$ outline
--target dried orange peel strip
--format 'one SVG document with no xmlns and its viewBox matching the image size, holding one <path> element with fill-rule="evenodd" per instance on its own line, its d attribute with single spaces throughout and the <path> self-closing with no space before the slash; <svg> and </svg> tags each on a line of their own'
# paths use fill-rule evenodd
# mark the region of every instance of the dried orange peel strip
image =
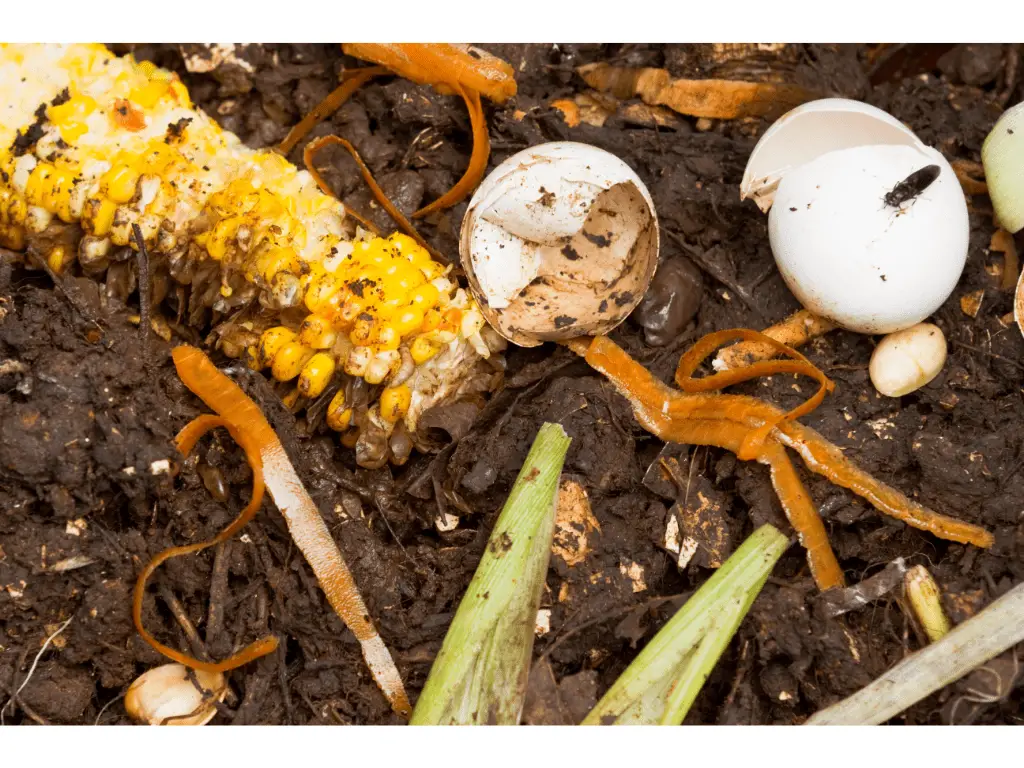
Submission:
<svg viewBox="0 0 1024 768">
<path fill-rule="evenodd" d="M 490 151 L 489 137 L 479 93 L 466 89 L 456 83 L 455 87 L 466 103 L 470 115 L 473 140 L 473 146 L 469 163 L 465 172 L 458 182 L 439 198 L 413 214 L 413 218 L 422 218 L 436 211 L 454 206 L 470 194 L 481 181 L 485 173 Z"/>
<path fill-rule="evenodd" d="M 646 429 L 665 441 L 717 446 L 739 454 L 753 432 L 773 424 L 755 460 L 770 465 L 772 481 L 789 518 L 807 551 L 815 581 L 821 589 L 842 585 L 842 575 L 826 538 L 824 527 L 782 447 L 792 448 L 799 454 L 809 469 L 865 498 L 881 512 L 947 540 L 989 548 L 994 537 L 984 528 L 932 512 L 855 466 L 841 451 L 812 429 L 786 417 L 786 413 L 758 399 L 738 395 L 687 393 L 665 386 L 607 337 L 570 340 L 567 345 L 605 376 L 631 402 L 636 418 Z M 764 361 L 769 367 L 790 361 Z M 762 336 L 752 331 L 749 339 Z"/>
<path fill-rule="evenodd" d="M 137 579 L 133 600 L 133 621 L 141 637 L 152 647 L 162 654 L 183 665 L 211 673 L 229 671 L 274 651 L 278 645 L 277 639 L 271 635 L 254 642 L 222 662 L 209 662 L 201 661 L 160 643 L 145 629 L 142 619 L 143 600 L 148 579 L 161 564 L 171 558 L 200 551 L 228 540 L 246 525 L 255 515 L 261 506 L 264 494 L 264 484 L 261 459 L 251 440 L 233 424 L 218 416 L 205 415 L 197 418 L 184 427 L 176 439 L 176 447 L 183 456 L 187 456 L 201 437 L 213 429 L 220 427 L 226 428 L 243 449 L 253 472 L 253 488 L 250 502 L 233 522 L 212 540 L 190 545 L 169 548 L 156 556 L 147 564 Z"/>
<path fill-rule="evenodd" d="M 356 163 L 361 175 L 377 201 L 404 232 L 414 239 L 418 244 L 430 253 L 433 258 L 444 265 L 450 261 L 433 248 L 425 241 L 412 224 L 390 200 L 375 180 L 372 173 L 355 148 L 349 141 L 335 135 L 329 135 L 311 141 L 304 150 L 304 163 L 320 189 L 326 194 L 333 196 L 333 192 L 322 178 L 314 164 L 315 155 L 326 145 L 338 145 L 347 150 Z M 364 228 L 380 236 L 373 224 L 347 207 L 346 210 L 357 219 Z"/>
<path fill-rule="evenodd" d="M 191 446 L 202 432 L 214 426 L 224 425 L 243 449 L 254 467 L 254 474 L 267 489 L 287 522 L 290 534 L 312 568 L 332 607 L 360 642 L 364 658 L 373 677 L 397 714 L 408 715 L 411 709 L 404 687 L 390 653 L 375 629 L 350 572 L 315 504 L 304 488 L 274 431 L 256 404 L 233 382 L 216 368 L 203 352 L 191 346 L 178 346 L 172 352 L 178 375 L 186 386 L 218 414 L 194 429 L 178 444 Z M 222 540 L 239 528 L 241 517 L 212 543 Z M 254 486 L 254 499 L 257 509 L 263 493 Z M 188 660 L 180 662 L 193 666 Z"/>
<path fill-rule="evenodd" d="M 333 91 L 297 124 L 291 129 L 285 139 L 278 145 L 277 151 L 286 156 L 319 122 L 326 119 L 343 106 L 357 89 L 374 77 L 388 73 L 383 67 L 368 67 L 347 72 L 343 76 L 341 85 Z"/>
</svg>

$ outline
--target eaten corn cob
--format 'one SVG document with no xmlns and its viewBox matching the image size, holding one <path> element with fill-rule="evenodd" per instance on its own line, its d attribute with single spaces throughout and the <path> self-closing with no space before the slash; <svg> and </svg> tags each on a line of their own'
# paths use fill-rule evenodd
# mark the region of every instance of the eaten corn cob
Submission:
<svg viewBox="0 0 1024 768">
<path fill-rule="evenodd" d="M 356 450 L 358 463 L 370 467 L 406 461 L 416 443 L 418 417 L 434 405 L 491 388 L 503 343 L 486 325 L 472 298 L 448 277 L 448 270 L 408 237 L 370 238 L 356 228 L 339 201 L 320 192 L 311 177 L 271 150 L 252 150 L 191 104 L 187 90 L 176 76 L 149 63 L 117 57 L 101 45 L 1 45 L 0 86 L 6 95 L 0 103 L 0 247 L 25 253 L 59 273 L 74 270 L 106 279 L 107 291 L 123 299 L 133 281 L 133 224 L 139 226 L 153 261 L 152 304 L 164 303 L 193 325 L 212 325 L 219 348 L 290 385 L 283 400 L 297 410 L 317 398 L 329 398 L 325 422 Z"/>
</svg>

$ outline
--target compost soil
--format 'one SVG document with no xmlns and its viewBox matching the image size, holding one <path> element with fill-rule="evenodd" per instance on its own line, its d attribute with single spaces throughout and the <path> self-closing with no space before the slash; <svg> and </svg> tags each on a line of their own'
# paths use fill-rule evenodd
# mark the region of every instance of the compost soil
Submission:
<svg viewBox="0 0 1024 768">
<path fill-rule="evenodd" d="M 510 350 L 504 386 L 481 409 L 473 404 L 436 415 L 439 437 L 458 440 L 436 456 L 417 456 L 405 468 L 364 471 L 335 439 L 289 413 L 260 374 L 234 373 L 281 434 L 351 568 L 415 701 L 485 545 L 489 532 L 541 422 L 560 422 L 573 439 L 565 469 L 589 494 L 593 518 L 553 557 L 543 600 L 551 628 L 536 641 L 526 722 L 578 722 L 638 651 L 744 536 L 766 521 L 790 532 L 763 467 L 700 447 L 682 458 L 720 533 L 682 570 L 662 545 L 672 498 L 656 494 L 641 481 L 664 445 L 639 427 L 622 397 L 565 349 Z M 183 463 L 170 444 L 178 429 L 204 409 L 176 378 L 165 341 L 139 332 L 136 295 L 121 305 L 114 292 L 82 276 L 61 281 L 4 263 L 0 279 L 0 689 L 7 723 L 128 723 L 121 697 L 134 677 L 165 660 L 139 639 L 130 617 L 130 598 L 139 569 L 163 548 L 212 538 L 242 507 L 250 476 L 240 451 L 221 433 L 204 440 L 194 457 Z M 641 175 L 658 206 L 663 262 L 688 259 L 702 272 L 703 293 L 696 319 L 654 348 L 632 318 L 614 338 L 667 381 L 687 344 L 709 330 L 764 327 L 798 308 L 773 265 L 764 215 L 737 193 L 745 162 L 768 120 L 709 121 L 679 116 L 658 127 L 626 108 L 612 112 L 602 126 L 570 126 L 550 101 L 586 91 L 574 68 L 595 61 L 669 68 L 675 76 L 778 77 L 821 93 L 865 100 L 893 113 L 951 159 L 979 160 L 981 143 L 1005 104 L 1020 101 L 1014 46 L 909 46 L 887 56 L 864 46 L 794 46 L 728 69 L 704 46 L 498 45 L 488 47 L 516 67 L 520 95 L 505 107 L 487 106 L 493 166 L 520 149 L 549 139 L 588 142 L 618 154 Z M 943 541 L 888 519 L 845 491 L 804 473 L 850 583 L 867 578 L 897 558 L 927 565 L 943 588 L 946 610 L 959 622 L 1024 579 L 1024 404 L 1021 393 L 1024 341 L 1011 321 L 1012 295 L 998 289 L 1001 256 L 987 250 L 994 227 L 987 197 L 972 199 L 970 255 L 958 288 L 934 317 L 949 339 L 949 360 L 933 383 L 901 399 L 880 398 L 867 378 L 873 338 L 837 331 L 811 344 L 806 354 L 838 383 L 835 392 L 805 420 L 867 470 L 936 510 L 989 527 L 997 541 L 987 552 Z M 215 724 L 398 723 L 360 658 L 359 645 L 332 611 L 269 500 L 242 536 L 216 549 L 168 561 L 152 580 L 143 615 L 151 631 L 171 645 L 219 659 L 267 632 L 282 640 L 278 652 L 228 674 L 231 689 Z M 783 557 L 690 711 L 687 723 L 793 724 L 867 684 L 923 643 L 897 589 L 859 610 L 827 618 L 800 550 L 794 543 Z M 395 77 L 373 81 L 316 131 L 351 139 L 398 207 L 408 213 L 444 192 L 467 166 L 470 124 L 462 101 Z M 180 73 L 198 104 L 253 147 L 272 146 L 337 84 L 341 69 L 358 65 L 333 45 L 240 47 L 249 69 L 229 62 L 204 73 L 188 72 L 177 46 L 121 46 Z M 953 685 L 904 712 L 895 723 L 1021 723 L 1020 667 L 1009 657 L 996 665 L 1006 680 L 992 691 Z M 391 231 L 347 157 L 328 149 L 317 160 L 339 197 Z M 790 408 L 810 392 L 806 381 L 777 376 L 735 388 Z M 454 258 L 465 203 L 424 223 L 421 229 L 438 249 Z M 962 312 L 960 297 L 983 289 L 978 315 Z M 442 511 L 460 517 L 456 529 L 439 533 L 433 521 Z M 43 643 L 62 628 L 24 683 Z"/>
</svg>

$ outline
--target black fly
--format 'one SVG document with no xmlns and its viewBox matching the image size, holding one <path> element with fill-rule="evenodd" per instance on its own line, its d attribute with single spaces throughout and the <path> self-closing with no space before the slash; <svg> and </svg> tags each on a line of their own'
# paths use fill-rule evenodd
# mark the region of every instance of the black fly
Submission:
<svg viewBox="0 0 1024 768">
<path fill-rule="evenodd" d="M 920 169 L 911 174 L 907 178 L 895 185 L 893 189 L 884 196 L 883 200 L 886 206 L 898 208 L 904 203 L 918 196 L 934 182 L 940 174 L 940 166 L 932 164 Z"/>
</svg>

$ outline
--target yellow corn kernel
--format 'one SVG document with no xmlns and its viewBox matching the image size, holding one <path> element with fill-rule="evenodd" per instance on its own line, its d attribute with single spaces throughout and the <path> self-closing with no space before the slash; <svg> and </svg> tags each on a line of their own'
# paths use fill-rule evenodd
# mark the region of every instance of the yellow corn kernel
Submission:
<svg viewBox="0 0 1024 768">
<path fill-rule="evenodd" d="M 319 396 L 330 382 L 335 370 L 335 359 L 330 355 L 322 351 L 311 356 L 302 369 L 298 381 L 298 390 L 303 396 L 311 398 Z"/>
<path fill-rule="evenodd" d="M 389 296 L 399 293 L 404 293 L 424 284 L 426 280 L 421 270 L 402 260 L 393 262 L 385 271 L 384 286 L 385 294 Z"/>
<path fill-rule="evenodd" d="M 297 388 L 294 388 L 281 399 L 282 404 L 290 411 L 294 410 L 299 400 L 301 394 Z"/>
<path fill-rule="evenodd" d="M 395 371 L 397 371 L 401 363 L 401 354 L 396 350 L 380 351 L 371 361 L 363 377 L 368 384 L 376 385 L 381 383 Z"/>
<path fill-rule="evenodd" d="M 91 227 L 92 233 L 98 237 L 106 236 L 110 232 L 117 209 L 117 204 L 108 199 L 103 198 L 92 202 Z"/>
<path fill-rule="evenodd" d="M 440 350 L 440 346 L 433 343 L 428 339 L 424 337 L 415 338 L 409 348 L 410 355 L 415 363 L 419 365 L 426 362 L 438 354 Z"/>
<path fill-rule="evenodd" d="M 146 84 L 133 88 L 130 93 L 129 100 L 137 104 L 144 109 L 152 109 L 167 92 L 167 82 L 151 81 Z"/>
<path fill-rule="evenodd" d="M 430 283 L 426 283 L 417 287 L 409 293 L 409 298 L 412 305 L 424 311 L 437 306 L 439 299 L 439 292 L 437 288 Z"/>
<path fill-rule="evenodd" d="M 381 394 L 379 404 L 381 417 L 388 422 L 394 423 L 398 421 L 407 413 L 411 403 L 411 392 L 408 386 L 404 385 L 385 388 Z"/>
<path fill-rule="evenodd" d="M 413 238 L 406 234 L 399 232 L 395 232 L 386 239 L 395 249 L 399 253 L 403 255 L 407 255 L 423 250 Z"/>
<path fill-rule="evenodd" d="M 330 299 L 339 293 L 344 283 L 341 277 L 331 274 L 323 274 L 311 280 L 304 298 L 304 303 L 309 310 L 315 313 L 325 306 Z"/>
<path fill-rule="evenodd" d="M 169 82 L 169 92 L 182 107 L 187 109 L 191 109 L 191 101 L 186 87 L 176 77 Z"/>
<path fill-rule="evenodd" d="M 367 346 L 375 342 L 376 336 L 375 322 L 373 317 L 367 313 L 363 313 L 357 317 L 349 337 L 352 343 L 357 346 Z"/>
<path fill-rule="evenodd" d="M 238 217 L 229 217 L 221 220 L 215 225 L 206 242 L 206 248 L 211 258 L 218 261 L 222 261 L 226 255 L 229 241 L 233 240 L 240 223 Z"/>
<path fill-rule="evenodd" d="M 391 324 L 399 336 L 403 337 L 420 329 L 423 324 L 424 318 L 424 311 L 417 307 L 409 307 L 399 312 L 391 321 Z"/>
<path fill-rule="evenodd" d="M 343 431 L 348 427 L 351 421 L 352 413 L 352 409 L 345 406 L 345 397 L 343 389 L 339 389 L 339 391 L 335 394 L 327 408 L 326 419 L 328 426 L 335 431 Z"/>
<path fill-rule="evenodd" d="M 375 346 L 380 350 L 390 351 L 397 350 L 401 341 L 401 336 L 393 325 L 389 324 L 385 324 L 379 328 L 376 335 Z"/>
<path fill-rule="evenodd" d="M 279 381 L 290 381 L 299 375 L 307 361 L 313 356 L 314 352 L 296 341 L 289 341 L 280 348 L 273 359 L 271 371 L 274 378 Z"/>
<path fill-rule="evenodd" d="M 116 203 L 124 204 L 129 202 L 133 199 L 140 174 L 130 166 L 118 163 L 105 173 L 100 181 L 101 190 L 108 198 Z"/>
<path fill-rule="evenodd" d="M 60 274 L 65 264 L 67 254 L 65 247 L 61 245 L 57 245 L 52 248 L 47 258 L 48 266 L 55 272 Z"/>
<path fill-rule="evenodd" d="M 433 331 L 440 327 L 442 322 L 442 317 L 440 312 L 435 309 L 430 309 L 425 313 L 421 331 L 426 332 L 424 333 Z"/>
<path fill-rule="evenodd" d="M 312 349 L 329 349 L 335 344 L 337 333 L 327 318 L 319 315 L 310 315 L 304 320 L 299 333 L 299 341 Z"/>
<path fill-rule="evenodd" d="M 36 166 L 31 172 L 27 181 L 25 191 L 26 198 L 33 204 L 39 206 L 43 205 L 44 197 L 48 194 L 50 187 L 49 180 L 55 169 L 50 163 L 40 162 Z"/>
<path fill-rule="evenodd" d="M 256 356 L 260 369 L 269 366 L 284 345 L 295 340 L 296 334 L 289 329 L 282 326 L 278 326 L 267 330 L 261 336 Z"/>
</svg>

